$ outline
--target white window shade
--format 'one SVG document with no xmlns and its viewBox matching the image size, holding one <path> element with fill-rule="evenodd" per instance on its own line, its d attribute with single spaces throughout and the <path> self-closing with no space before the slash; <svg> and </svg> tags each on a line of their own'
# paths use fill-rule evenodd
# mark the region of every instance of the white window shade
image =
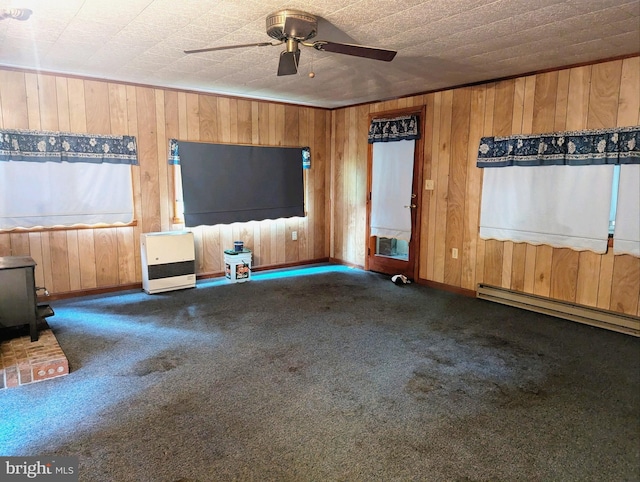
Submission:
<svg viewBox="0 0 640 482">
<path fill-rule="evenodd" d="M 480 227 L 480 237 L 484 239 L 508 240 L 533 244 L 546 244 L 556 247 L 567 247 L 577 250 L 589 250 L 599 253 L 605 253 L 607 248 L 610 204 L 613 172 L 613 165 L 568 166 L 564 165 L 513 167 L 484 169 L 482 195 Z"/>
<path fill-rule="evenodd" d="M 79 224 L 92 225 L 102 223 L 110 224 L 131 222 L 133 218 L 133 199 L 130 164 L 99 164 L 86 163 L 20 162 L 1 162 L 0 167 L 0 229 L 64 226 Z"/>
<path fill-rule="evenodd" d="M 393 238 L 410 241 L 411 237 L 411 211 L 408 207 L 411 203 L 415 140 L 403 140 L 395 142 L 381 142 L 373 143 L 370 232 L 371 236 Z"/>
<path fill-rule="evenodd" d="M 620 166 L 620 177 L 614 236 L 614 254 L 629 254 L 640 257 L 640 164 L 625 164 Z"/>
<path fill-rule="evenodd" d="M 0 130 L 0 229 L 127 223 L 133 221 L 133 202 L 131 166 L 137 164 L 137 150 L 135 138 L 131 136 L 113 136 L 21 130 Z"/>
</svg>

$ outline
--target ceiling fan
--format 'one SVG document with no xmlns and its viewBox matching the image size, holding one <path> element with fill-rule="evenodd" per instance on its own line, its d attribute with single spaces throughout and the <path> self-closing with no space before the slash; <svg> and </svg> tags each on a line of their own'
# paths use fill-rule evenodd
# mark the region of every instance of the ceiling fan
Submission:
<svg viewBox="0 0 640 482">
<path fill-rule="evenodd" d="M 286 44 L 286 48 L 280 55 L 277 76 L 297 74 L 298 69 L 300 53 L 299 45 L 316 48 L 316 50 L 336 53 L 390 62 L 398 52 L 380 48 L 318 40 L 311 42 L 306 42 L 317 35 L 317 16 L 301 11 L 287 9 L 270 14 L 266 19 L 266 31 L 269 36 L 279 41 L 274 43 L 266 42 L 186 50 L 184 52 L 189 54 L 250 47 L 274 46 Z"/>
</svg>

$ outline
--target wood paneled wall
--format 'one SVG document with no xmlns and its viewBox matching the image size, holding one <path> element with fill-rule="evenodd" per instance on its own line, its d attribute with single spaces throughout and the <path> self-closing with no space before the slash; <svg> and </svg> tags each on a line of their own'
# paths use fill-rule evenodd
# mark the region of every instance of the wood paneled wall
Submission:
<svg viewBox="0 0 640 482">
<path fill-rule="evenodd" d="M 329 219 L 328 198 L 331 113 L 327 110 L 91 80 L 7 70 L 0 70 L 0 128 L 26 129 L 137 136 L 139 165 L 133 168 L 134 208 L 138 226 L 21 233 L 0 233 L 0 255 L 31 255 L 37 263 L 36 278 L 37 286 L 45 286 L 54 294 L 129 285 L 141 281 L 139 233 L 182 229 L 181 225 L 173 225 L 173 168 L 167 164 L 168 139 L 278 146 L 311 146 L 312 168 L 304 172 L 307 217 L 194 228 L 198 274 L 222 273 L 223 249 L 232 248 L 234 239 L 242 239 L 253 252 L 253 266 L 283 265 L 329 257 Z M 291 231 L 297 231 L 298 241 L 291 240 Z"/>
<path fill-rule="evenodd" d="M 640 124 L 640 57 L 625 59 L 538 74 L 508 80 L 333 111 L 332 116 L 333 135 L 331 176 L 332 194 L 332 235 L 331 256 L 351 264 L 363 266 L 365 262 L 366 231 L 367 119 L 368 112 L 382 112 L 413 106 L 426 105 L 426 130 L 423 134 L 424 152 L 423 178 L 435 180 L 435 191 L 425 191 L 421 208 L 419 264 L 419 278 L 471 290 L 480 282 L 543 296 L 640 316 L 640 258 L 624 255 L 614 256 L 610 249 L 606 255 L 550 247 L 479 239 L 478 232 L 482 170 L 475 167 L 479 140 L 483 136 L 619 127 Z M 459 257 L 453 260 L 451 253 L 452 248 L 459 249 Z"/>
</svg>

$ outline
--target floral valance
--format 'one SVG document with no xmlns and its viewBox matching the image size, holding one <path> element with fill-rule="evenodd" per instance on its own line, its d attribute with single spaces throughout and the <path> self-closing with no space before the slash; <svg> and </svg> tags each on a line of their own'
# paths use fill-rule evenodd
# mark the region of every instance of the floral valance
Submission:
<svg viewBox="0 0 640 482">
<path fill-rule="evenodd" d="M 368 135 L 368 143 L 383 142 L 391 142 L 395 141 L 420 139 L 419 120 L 419 115 L 410 115 L 388 119 L 373 119 L 371 122 Z"/>
<path fill-rule="evenodd" d="M 614 164 L 640 164 L 640 126 L 633 127 L 528 135 L 517 135 L 506 137 L 483 137 L 480 141 L 478 154 L 477 167 L 535 166 L 550 165 L 591 165 Z"/>
<path fill-rule="evenodd" d="M 169 164 L 175 165 L 179 165 L 180 163 L 179 151 L 178 142 L 176 139 L 169 139 Z"/>
<path fill-rule="evenodd" d="M 138 164 L 137 155 L 136 138 L 132 136 L 114 136 L 68 133 L 43 131 L 9 130 L 0 130 L 0 161 L 55 162 L 83 162 L 87 163 Z"/>
</svg>

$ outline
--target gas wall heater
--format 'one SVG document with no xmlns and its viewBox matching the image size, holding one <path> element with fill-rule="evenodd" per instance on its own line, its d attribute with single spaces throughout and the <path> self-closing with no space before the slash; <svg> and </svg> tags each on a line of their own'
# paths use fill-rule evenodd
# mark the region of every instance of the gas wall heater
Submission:
<svg viewBox="0 0 640 482">
<path fill-rule="evenodd" d="M 178 232 L 142 233 L 140 238 L 143 285 L 143 290 L 149 294 L 194 287 L 196 282 L 195 267 L 195 253 L 193 233 L 184 231 Z"/>
</svg>

